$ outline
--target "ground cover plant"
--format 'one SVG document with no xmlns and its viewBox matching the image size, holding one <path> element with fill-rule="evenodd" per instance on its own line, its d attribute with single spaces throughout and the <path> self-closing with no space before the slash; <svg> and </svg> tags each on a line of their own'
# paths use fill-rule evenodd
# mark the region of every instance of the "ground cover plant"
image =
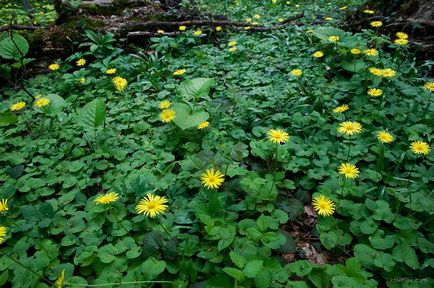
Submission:
<svg viewBox="0 0 434 288">
<path fill-rule="evenodd" d="M 252 23 L 239 31 L 227 31 L 222 27 L 180 27 L 181 36 L 152 38 L 150 47 L 128 52 L 117 46 L 113 35 L 88 31 L 77 52 L 64 59 L 52 59 L 44 73 L 25 80 L 17 87 L 3 87 L 0 105 L 0 285 L 11 287 L 343 287 L 433 287 L 434 237 L 432 181 L 434 177 L 432 142 L 434 81 L 429 77 L 430 61 L 416 63 L 406 33 L 379 33 L 383 22 L 360 1 L 201 1 L 197 3 L 201 10 L 224 14 L 232 19 Z M 15 33 L 0 36 L 0 56 L 11 69 L 21 69 L 29 48 L 24 38 Z M 366 13 L 366 29 L 353 34 L 338 27 L 348 13 Z M 278 22 L 304 11 L 300 24 L 262 32 L 249 31 L 255 26 L 275 27 Z"/>
</svg>

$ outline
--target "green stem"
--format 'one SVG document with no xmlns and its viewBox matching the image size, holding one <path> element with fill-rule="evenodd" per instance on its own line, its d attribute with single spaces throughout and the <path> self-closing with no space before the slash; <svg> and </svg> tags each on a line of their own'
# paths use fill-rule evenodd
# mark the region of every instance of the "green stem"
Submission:
<svg viewBox="0 0 434 288">
<path fill-rule="evenodd" d="M 342 185 L 341 194 L 340 192 L 341 196 L 342 200 L 344 195 L 343 194 L 345 186 L 347 179 L 348 178 L 344 178 L 344 180 Z"/>
<path fill-rule="evenodd" d="M 270 195 L 275 183 L 276 178 L 276 174 L 278 158 L 278 148 L 279 143 L 277 141 L 276 143 L 275 158 L 275 162 L 274 162 L 275 164 L 273 166 L 273 180 L 272 184 L 268 193 L 268 197 Z"/>
<path fill-rule="evenodd" d="M 130 284 L 137 284 L 156 283 L 174 283 L 174 281 L 138 281 L 122 282 L 118 282 L 99 284 L 88 284 L 70 283 L 65 281 L 65 285 L 66 284 L 69 286 L 74 286 L 91 287 L 95 287 L 114 286 L 118 286 Z"/>
<path fill-rule="evenodd" d="M 160 225 L 167 234 L 171 239 L 171 241 L 172 239 L 175 243 L 176 241 L 164 226 L 161 222 L 159 223 Z"/>
<path fill-rule="evenodd" d="M 23 264 L 18 260 L 6 253 L 3 252 L 1 253 L 10 259 L 17 264 L 21 266 L 27 270 L 38 276 L 39 278 L 44 280 L 46 282 L 52 285 L 54 284 L 53 282 L 46 278 L 42 275 L 38 273 L 31 268 L 26 266 Z"/>
<path fill-rule="evenodd" d="M 348 146 L 348 150 L 346 160 L 347 163 L 349 160 L 349 158 L 351 150 L 352 145 L 350 144 L 352 144 L 351 141 L 351 136 L 348 137 L 350 137 L 349 141 L 350 141 Z"/>
</svg>

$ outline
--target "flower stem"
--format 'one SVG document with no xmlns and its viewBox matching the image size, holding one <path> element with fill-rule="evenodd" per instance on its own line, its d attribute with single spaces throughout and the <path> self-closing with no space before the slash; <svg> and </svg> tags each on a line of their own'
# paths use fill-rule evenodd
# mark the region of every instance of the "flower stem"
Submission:
<svg viewBox="0 0 434 288">
<path fill-rule="evenodd" d="M 161 222 L 159 223 L 160 225 L 167 234 L 171 239 L 171 241 L 172 239 L 175 243 L 176 241 L 172 236 Z"/>
</svg>

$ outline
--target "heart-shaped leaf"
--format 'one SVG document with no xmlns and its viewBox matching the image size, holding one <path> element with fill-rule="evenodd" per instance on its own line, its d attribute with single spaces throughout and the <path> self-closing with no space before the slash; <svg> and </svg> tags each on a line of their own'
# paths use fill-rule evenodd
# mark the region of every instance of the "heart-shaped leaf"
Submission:
<svg viewBox="0 0 434 288">
<path fill-rule="evenodd" d="M 193 112 L 192 112 L 190 108 L 187 104 L 181 103 L 174 103 L 173 108 L 176 114 L 174 121 L 174 122 L 177 126 L 183 130 L 194 127 L 205 121 L 209 118 L 209 114 L 207 112 L 198 109 Z"/>
<path fill-rule="evenodd" d="M 78 111 L 77 120 L 78 123 L 86 128 L 95 128 L 102 125 L 104 123 L 106 115 L 106 108 L 105 104 L 102 99 L 97 98 L 87 104 L 82 108 Z"/>
<path fill-rule="evenodd" d="M 11 37 L 8 37 L 0 41 L 0 56 L 6 59 L 12 59 L 19 60 L 19 59 L 27 54 L 29 49 L 29 45 L 27 41 L 23 36 L 16 34 Z"/>
<path fill-rule="evenodd" d="M 199 98 L 208 95 L 208 94 L 213 83 L 213 79 L 207 78 L 194 78 L 196 79 L 187 80 L 182 83 L 181 84 L 179 90 L 181 95 L 183 99 L 195 98 Z"/>
</svg>

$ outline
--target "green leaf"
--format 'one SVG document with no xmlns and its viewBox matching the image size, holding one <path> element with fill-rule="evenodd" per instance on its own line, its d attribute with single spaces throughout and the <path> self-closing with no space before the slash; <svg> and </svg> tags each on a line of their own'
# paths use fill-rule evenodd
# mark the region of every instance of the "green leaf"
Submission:
<svg viewBox="0 0 434 288">
<path fill-rule="evenodd" d="M 324 233 L 322 233 L 320 235 L 320 240 L 324 247 L 329 250 L 333 248 L 337 245 L 338 238 L 336 234 L 332 231 Z"/>
<path fill-rule="evenodd" d="M 256 285 L 255 286 L 255 287 L 260 288 L 268 288 L 272 287 L 272 275 L 270 271 L 270 269 L 262 269 L 255 278 L 254 281 Z"/>
<path fill-rule="evenodd" d="M 186 104 L 182 103 L 174 103 L 173 108 L 176 114 L 175 119 L 173 120 L 176 125 L 183 130 L 194 127 L 205 121 L 209 118 L 209 114 L 201 109 L 197 109 L 196 108 L 194 112 L 192 112 L 190 107 Z"/>
<path fill-rule="evenodd" d="M 388 272 L 391 272 L 396 263 L 395 262 L 393 257 L 389 254 L 381 252 L 378 252 L 375 257 L 374 260 L 374 265 L 378 267 L 383 269 Z"/>
<path fill-rule="evenodd" d="M 369 218 L 367 219 L 361 223 L 360 228 L 361 232 L 368 235 L 372 234 L 376 231 L 378 227 L 378 223 L 377 223 L 371 218 Z"/>
<path fill-rule="evenodd" d="M 245 278 L 243 272 L 241 270 L 231 267 L 227 267 L 223 268 L 223 271 L 232 277 L 236 279 L 236 280 L 241 282 L 244 281 Z"/>
<path fill-rule="evenodd" d="M 362 264 L 368 265 L 372 265 L 375 257 L 376 256 L 378 252 L 367 245 L 363 244 L 358 244 L 354 246 L 354 255 L 359 259 Z"/>
<path fill-rule="evenodd" d="M 0 124 L 6 124 L 4 125 L 15 124 L 18 120 L 18 116 L 11 112 L 2 112 L 4 113 L 0 113 Z"/>
<path fill-rule="evenodd" d="M 242 269 L 245 265 L 247 261 L 246 258 L 238 254 L 233 251 L 232 250 L 229 254 L 231 260 L 238 268 Z"/>
<path fill-rule="evenodd" d="M 79 124 L 86 128 L 95 128 L 99 126 L 103 125 L 106 115 L 106 108 L 105 104 L 102 99 L 98 98 L 86 104 L 86 105 L 78 111 L 77 118 L 76 118 Z"/>
<path fill-rule="evenodd" d="M 99 258 L 101 262 L 107 264 L 113 262 L 116 258 L 116 256 L 115 256 L 118 252 L 118 250 L 111 244 L 109 244 L 99 248 L 97 253 Z"/>
<path fill-rule="evenodd" d="M 399 245 L 395 246 L 392 251 L 393 259 L 394 259 L 399 262 L 403 262 L 413 269 L 418 269 L 420 265 L 416 254 L 414 249 L 410 247 L 410 245 L 405 241 Z"/>
<path fill-rule="evenodd" d="M 196 79 L 187 80 L 182 83 L 181 84 L 179 89 L 181 97 L 184 99 L 187 98 L 199 98 L 208 95 L 208 94 L 213 83 L 213 79 L 207 78 L 194 78 Z"/>
<path fill-rule="evenodd" d="M 141 266 L 141 270 L 144 275 L 145 280 L 152 280 L 154 279 L 163 272 L 166 268 L 166 262 L 164 261 L 160 261 L 154 258 L 155 257 L 149 257 Z"/>
<path fill-rule="evenodd" d="M 247 278 L 255 278 L 263 267 L 263 261 L 261 260 L 250 260 L 245 266 L 243 270 L 244 274 Z"/>
<path fill-rule="evenodd" d="M 341 64 L 341 66 L 344 70 L 355 73 L 358 73 L 364 69 L 365 69 L 366 65 L 366 64 L 364 61 L 360 60 L 354 60 L 353 62 L 349 62 L 343 61 Z"/>
<path fill-rule="evenodd" d="M 309 261 L 305 260 L 300 260 L 296 261 L 287 265 L 287 266 L 291 272 L 295 273 L 297 276 L 302 277 L 307 275 L 311 272 L 312 268 L 312 264 Z"/>
<path fill-rule="evenodd" d="M 346 32 L 340 29 L 332 27 L 322 27 L 313 31 L 313 35 L 317 37 L 327 43 L 333 43 L 328 40 L 328 37 L 333 36 L 338 36 L 340 37 L 339 41 L 342 41 L 344 36 L 346 36 Z"/>
<path fill-rule="evenodd" d="M 0 56 L 6 59 L 12 59 L 19 60 L 19 59 L 27 54 L 29 49 L 29 45 L 27 41 L 23 36 L 16 34 L 15 34 L 11 37 L 7 37 L 0 41 Z"/>
<path fill-rule="evenodd" d="M 67 104 L 65 100 L 63 98 L 56 94 L 49 94 L 43 97 L 46 98 L 50 100 L 49 105 L 42 108 L 47 112 L 45 113 L 47 113 L 51 115 L 55 115 L 63 109 Z"/>
<path fill-rule="evenodd" d="M 384 250 L 392 248 L 395 243 L 395 236 L 392 235 L 388 235 L 384 237 L 384 232 L 380 230 L 379 229 L 376 233 L 369 237 L 370 242 L 373 248 L 381 250 Z"/>
</svg>

